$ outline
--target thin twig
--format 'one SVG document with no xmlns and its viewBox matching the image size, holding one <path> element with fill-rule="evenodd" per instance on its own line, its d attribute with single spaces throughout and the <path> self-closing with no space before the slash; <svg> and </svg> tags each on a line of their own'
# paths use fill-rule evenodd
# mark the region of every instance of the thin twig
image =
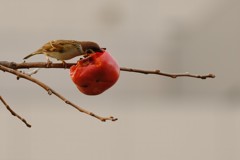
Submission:
<svg viewBox="0 0 240 160">
<path fill-rule="evenodd" d="M 40 69 L 41 68 L 37 68 L 31 71 L 26 73 L 27 75 L 31 76 L 35 74 L 37 74 Z"/>
<path fill-rule="evenodd" d="M 195 75 L 187 73 L 166 73 L 162 72 L 159 70 L 152 71 L 148 70 L 143 70 L 137 69 L 127 68 L 121 67 L 121 71 L 133 72 L 137 73 L 148 74 L 153 74 L 160 75 L 173 78 L 182 77 L 187 77 L 198 78 L 202 79 L 211 78 L 215 78 L 215 75 L 214 74 L 200 75 Z"/>
<path fill-rule="evenodd" d="M 24 123 L 25 123 L 27 127 L 31 128 L 31 125 L 23 118 L 10 108 L 10 107 L 2 97 L 0 95 L 0 99 L 7 109 L 8 110 L 9 110 L 12 115 L 17 117 L 19 119 Z"/>
<path fill-rule="evenodd" d="M 49 95 L 53 94 L 58 97 L 58 98 L 62 100 L 67 104 L 86 114 L 90 115 L 102 121 L 106 121 L 108 120 L 115 121 L 118 119 L 111 116 L 109 117 L 102 117 L 95 114 L 82 108 L 71 102 L 61 95 L 48 86 L 42 82 L 26 74 L 20 72 L 16 70 L 6 67 L 2 65 L 0 65 L 0 70 L 7 72 L 8 72 L 17 76 L 18 77 L 26 79 L 38 85 L 47 91 Z"/>
<path fill-rule="evenodd" d="M 0 61 L 0 65 L 2 65 L 9 68 L 16 69 L 20 69 L 39 68 L 69 68 L 73 65 L 76 65 L 76 63 L 67 63 L 63 65 L 62 63 L 51 63 L 51 64 L 44 62 L 27 62 L 19 63 L 3 61 Z M 145 74 L 152 74 L 164 76 L 173 78 L 182 77 L 189 77 L 202 79 L 211 78 L 215 78 L 215 75 L 213 74 L 201 75 L 197 75 L 186 73 L 179 73 L 181 74 L 175 73 L 166 73 L 162 72 L 159 70 L 147 70 L 135 69 L 131 68 L 121 67 L 120 70 L 122 71 L 138 73 Z"/>
</svg>

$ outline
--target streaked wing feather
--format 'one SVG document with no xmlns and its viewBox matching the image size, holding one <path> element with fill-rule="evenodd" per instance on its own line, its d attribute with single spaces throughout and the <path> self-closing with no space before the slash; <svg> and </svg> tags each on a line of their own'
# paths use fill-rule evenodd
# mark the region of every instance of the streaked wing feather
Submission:
<svg viewBox="0 0 240 160">
<path fill-rule="evenodd" d="M 79 41 L 69 40 L 54 40 L 56 41 L 52 40 L 54 41 L 50 41 L 43 46 L 42 49 L 43 51 L 48 52 L 60 52 L 60 53 L 64 51 L 65 50 L 72 49 L 75 45 L 80 43 Z"/>
</svg>

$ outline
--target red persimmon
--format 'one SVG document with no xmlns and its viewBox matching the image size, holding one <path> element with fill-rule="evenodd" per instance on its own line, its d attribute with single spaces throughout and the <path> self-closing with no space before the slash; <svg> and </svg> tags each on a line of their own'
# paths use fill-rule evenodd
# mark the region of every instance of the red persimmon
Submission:
<svg viewBox="0 0 240 160">
<path fill-rule="evenodd" d="M 83 59 L 78 61 L 76 65 L 72 66 L 70 69 L 70 75 L 73 81 L 79 90 L 83 93 L 87 95 L 96 95 L 100 94 L 115 84 L 119 77 L 120 71 L 120 69 L 117 63 L 113 58 L 108 52 L 104 51 L 105 52 L 98 52 L 91 54 L 87 57 Z"/>
</svg>

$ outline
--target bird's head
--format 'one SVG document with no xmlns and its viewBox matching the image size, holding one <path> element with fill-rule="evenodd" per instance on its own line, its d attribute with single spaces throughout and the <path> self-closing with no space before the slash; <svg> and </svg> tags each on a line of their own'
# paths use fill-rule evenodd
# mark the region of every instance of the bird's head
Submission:
<svg viewBox="0 0 240 160">
<path fill-rule="evenodd" d="M 103 52 L 107 49 L 105 48 L 100 48 L 100 47 L 97 43 L 89 41 L 85 41 L 81 42 L 81 45 L 83 50 L 85 54 L 89 54 L 97 52 Z"/>
</svg>

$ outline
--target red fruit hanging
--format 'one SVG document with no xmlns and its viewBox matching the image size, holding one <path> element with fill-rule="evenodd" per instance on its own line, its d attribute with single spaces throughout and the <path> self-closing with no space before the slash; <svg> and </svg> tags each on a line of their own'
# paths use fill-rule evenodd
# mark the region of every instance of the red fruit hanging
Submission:
<svg viewBox="0 0 240 160">
<path fill-rule="evenodd" d="M 77 62 L 77 64 L 71 67 L 70 70 L 70 75 L 73 81 L 79 90 L 83 93 L 87 95 L 96 95 L 100 94 L 115 84 L 119 77 L 120 71 L 120 69 L 118 65 L 108 52 L 104 51 L 105 52 L 97 52 L 89 55 L 88 57 L 81 60 Z"/>
</svg>

